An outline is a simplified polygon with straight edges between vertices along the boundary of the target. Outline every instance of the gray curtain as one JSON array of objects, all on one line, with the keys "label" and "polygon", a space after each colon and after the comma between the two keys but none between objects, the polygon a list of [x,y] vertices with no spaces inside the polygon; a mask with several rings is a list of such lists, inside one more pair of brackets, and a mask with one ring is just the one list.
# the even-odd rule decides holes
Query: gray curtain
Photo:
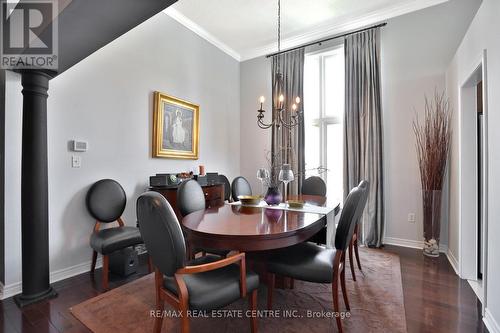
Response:
[{"label": "gray curtain", "polygon": [[370,184],[369,195],[365,211],[361,219],[361,240],[370,247],[380,247],[382,242],[384,223],[384,211],[382,131],[381,99],[380,82],[380,45],[379,28],[377,28],[345,37],[345,75],[346,81],[344,127],[344,196],[363,179],[368,180]]},{"label": "gray curtain", "polygon": [[[284,118],[288,123],[290,121],[292,106],[297,96],[301,98],[300,107],[301,111],[304,104],[303,97],[304,63],[304,49],[300,49],[272,57],[272,90],[273,119],[274,119],[279,96],[283,94],[286,98],[284,102],[287,112],[284,112]],[[296,177],[297,181],[291,182],[288,186],[290,194],[297,194],[302,185],[303,178],[305,173],[304,130],[304,123],[300,122],[298,126],[292,129],[288,129],[282,126],[278,128],[273,128],[272,141],[272,147],[273,153],[280,153],[280,164],[290,163]],[[283,74],[283,84],[281,87],[279,80],[275,75],[276,72]]]}]

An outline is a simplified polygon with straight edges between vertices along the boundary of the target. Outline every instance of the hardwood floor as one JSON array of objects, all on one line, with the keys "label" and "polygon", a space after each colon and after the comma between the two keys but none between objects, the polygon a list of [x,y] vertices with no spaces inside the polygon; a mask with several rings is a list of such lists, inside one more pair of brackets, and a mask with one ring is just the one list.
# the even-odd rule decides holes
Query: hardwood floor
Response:
[{"label": "hardwood floor", "polygon": [[[423,256],[419,250],[390,246],[386,246],[386,250],[400,255],[403,288],[408,332],[488,332],[482,323],[480,304],[469,284],[458,277],[444,255],[434,261]],[[57,298],[21,309],[16,306],[11,298],[0,302],[0,332],[17,333],[72,332],[70,333],[90,332],[83,325],[70,314],[69,307],[100,294],[101,276],[101,271],[97,269],[94,279],[90,272],[53,284],[59,294]],[[145,257],[141,257],[139,272],[125,279],[110,275],[110,287],[114,288],[147,274],[147,263]]]},{"label": "hardwood floor", "polygon": [[481,304],[467,281],[459,279],[445,255],[441,254],[438,259],[431,259],[423,256],[421,250],[386,245],[385,250],[399,254],[401,265],[404,300],[408,332],[488,332],[482,321]]}]

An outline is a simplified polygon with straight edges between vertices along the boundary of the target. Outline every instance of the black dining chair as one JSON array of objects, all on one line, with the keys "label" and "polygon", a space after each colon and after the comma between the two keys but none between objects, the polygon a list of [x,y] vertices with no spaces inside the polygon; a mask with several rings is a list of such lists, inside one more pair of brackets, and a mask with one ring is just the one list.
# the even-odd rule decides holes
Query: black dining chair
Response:
[{"label": "black dining chair", "polygon": [[[103,179],[93,184],[87,192],[86,201],[86,205],[89,213],[96,221],[93,232],[90,238],[90,245],[93,250],[91,272],[94,273],[98,253],[102,255],[103,260],[102,271],[102,286],[105,291],[109,286],[109,254],[118,250],[143,243],[138,227],[125,226],[122,216],[125,208],[127,199],[125,192],[120,184],[114,180],[110,179]],[[108,228],[100,230],[101,224],[106,224],[115,222],[119,223],[117,227]]]},{"label": "black dining chair", "polygon": [[[301,190],[301,194],[306,195],[326,196],[327,190],[326,184],[322,178],[317,176],[312,176],[305,179],[302,184]],[[326,225],[308,241],[310,241],[319,244],[326,244],[327,230]],[[335,211],[335,216],[337,213]]]},{"label": "black dining chair", "polygon": [[[268,273],[268,309],[272,309],[272,300],[276,274],[289,277],[300,280],[318,283],[332,283],[332,288],[334,311],[339,313],[338,290],[339,279],[344,301],[347,310],[350,310],[345,281],[345,252],[352,237],[355,225],[361,212],[359,205],[362,199],[364,193],[364,189],[355,187],[349,194],[345,202],[336,231],[334,244],[333,248],[320,246],[309,242],[302,243],[289,247],[273,251],[268,254],[266,265]],[[342,333],[342,325],[340,316],[336,317],[338,330]]]},{"label": "black dining chair", "polygon": [[[240,253],[230,257],[220,260],[216,257],[210,256],[201,257],[193,261],[187,261],[186,254],[186,246],[181,227],[173,210],[170,205],[162,195],[156,192],[148,192],[141,195],[137,201],[137,216],[142,237],[151,256],[155,269],[156,309],[163,314],[165,301],[180,312],[181,318],[181,332],[185,333],[189,332],[189,315],[188,310],[203,310],[208,311],[218,309],[226,306],[249,294],[249,309],[255,311],[257,307],[257,291],[259,284],[259,276],[253,272],[246,270],[245,253]],[[163,316],[156,316],[154,326],[154,332],[161,332]],[[254,315],[251,319],[251,332],[257,332],[257,320]]]},{"label": "black dining chair", "polygon": [[316,176],[312,176],[307,178],[303,181],[301,189],[301,193],[304,195],[309,195],[326,196],[327,190],[325,181],[320,177]]},{"label": "black dining chair", "polygon": [[231,185],[228,179],[225,175],[219,174],[218,177],[218,182],[224,184],[224,200],[226,201],[230,201],[231,195]]},{"label": "black dining chair", "polygon": [[[206,208],[205,203],[205,198],[203,190],[197,181],[193,180],[188,180],[183,182],[182,182],[178,189],[177,194],[177,206],[180,212],[182,217],[196,211],[203,210]],[[225,250],[202,248],[190,248],[188,252],[193,256],[198,252],[202,252],[202,255],[209,253],[224,257],[231,251]]]},{"label": "black dining chair", "polygon": [[358,187],[364,189],[364,195],[360,204],[361,206],[361,213],[359,218],[355,226],[352,238],[349,245],[349,260],[352,277],[355,282],[356,278],[354,266],[353,249],[356,259],[357,265],[360,271],[362,271],[359,255],[358,247],[359,247],[358,241],[359,237],[359,226],[364,209],[366,205],[369,194],[369,181],[364,180],[359,183]]},{"label": "black dining chair", "polygon": [[239,201],[238,197],[244,195],[252,195],[252,190],[249,182],[244,177],[240,176],[234,179],[231,185],[232,195],[233,202],[234,201]]}]

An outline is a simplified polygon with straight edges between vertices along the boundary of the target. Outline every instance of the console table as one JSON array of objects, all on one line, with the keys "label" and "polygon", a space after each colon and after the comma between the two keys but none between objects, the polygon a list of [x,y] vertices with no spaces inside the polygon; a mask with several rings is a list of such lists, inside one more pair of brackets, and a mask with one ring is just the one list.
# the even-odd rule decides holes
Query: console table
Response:
[{"label": "console table", "polygon": [[[224,183],[214,183],[216,184],[205,185],[201,185],[203,192],[205,196],[205,204],[206,208],[210,208],[224,205]],[[170,204],[174,210],[178,217],[180,213],[177,207],[177,192],[179,185],[174,186],[162,187],[149,187],[150,190],[158,192],[164,196]]]}]

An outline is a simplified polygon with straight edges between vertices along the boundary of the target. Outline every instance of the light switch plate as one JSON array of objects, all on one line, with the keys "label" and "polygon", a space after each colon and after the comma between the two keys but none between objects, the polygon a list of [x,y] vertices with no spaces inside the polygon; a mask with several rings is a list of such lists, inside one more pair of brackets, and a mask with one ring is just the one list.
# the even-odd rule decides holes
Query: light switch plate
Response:
[{"label": "light switch plate", "polygon": [[73,155],[71,160],[72,164],[72,168],[80,168],[81,166],[81,157],[79,156]]},{"label": "light switch plate", "polygon": [[411,223],[415,223],[415,214],[413,213],[409,213],[408,216],[408,222]]}]

